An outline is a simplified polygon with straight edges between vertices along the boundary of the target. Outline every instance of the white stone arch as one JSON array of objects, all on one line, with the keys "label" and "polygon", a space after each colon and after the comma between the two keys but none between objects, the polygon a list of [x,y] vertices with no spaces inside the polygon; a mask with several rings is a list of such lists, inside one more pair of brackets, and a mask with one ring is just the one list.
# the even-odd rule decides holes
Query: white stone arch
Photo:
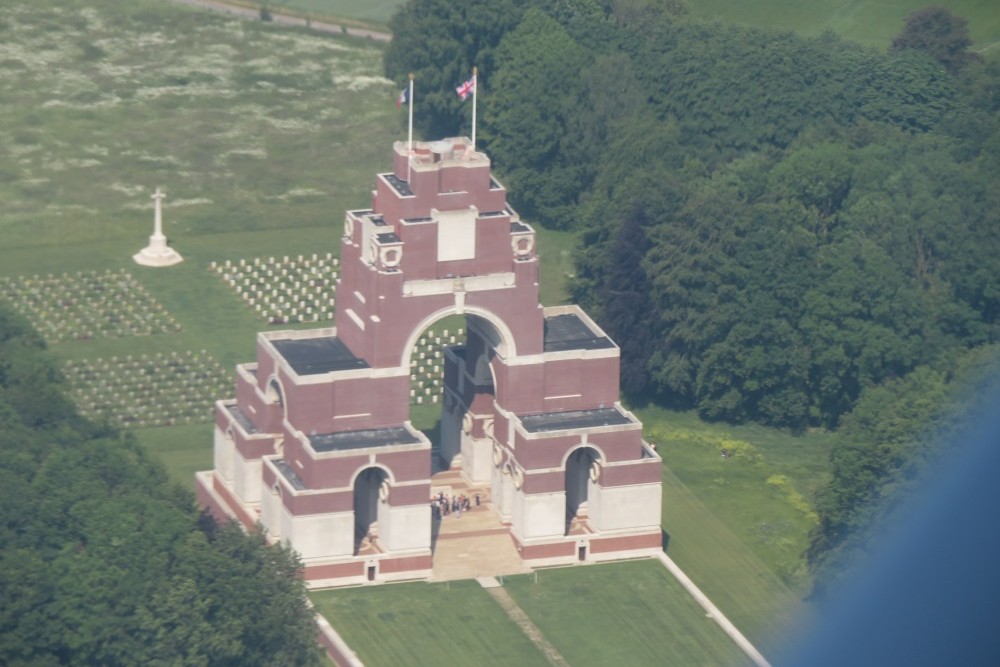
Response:
[{"label": "white stone arch", "polygon": [[391,485],[395,485],[396,483],[394,476],[390,468],[382,464],[375,462],[368,462],[357,467],[350,477],[350,487],[354,488],[358,477],[365,471],[372,468],[376,468],[380,469],[385,473]]},{"label": "white stone arch", "polygon": [[589,441],[585,441],[569,449],[562,458],[561,467],[564,471],[570,457],[578,450],[585,448],[589,448],[595,450],[598,454],[598,461],[603,467],[607,462],[607,457],[601,448],[597,445]]},{"label": "white stone arch", "polygon": [[268,379],[265,388],[265,398],[272,403],[276,403],[281,406],[283,416],[286,420],[288,415],[287,410],[288,410],[286,398],[287,394],[280,378],[277,374],[272,374]]},{"label": "white stone arch", "polygon": [[592,443],[584,442],[568,450],[563,462],[566,521],[565,526],[566,535],[571,534],[574,524],[582,522],[591,523],[592,512],[600,510],[601,483],[604,463],[606,459],[601,449]]},{"label": "white stone arch", "polygon": [[455,305],[451,305],[433,312],[422,319],[412,330],[403,347],[401,362],[401,367],[409,370],[413,352],[413,349],[422,333],[437,321],[451,315],[460,315],[477,317],[489,323],[496,332],[501,342],[496,348],[504,357],[511,357],[516,356],[516,345],[513,333],[503,320],[494,313],[486,309],[474,306],[465,306],[461,308]]},{"label": "white stone arch", "polygon": [[[367,549],[366,544],[374,546],[383,543],[383,537],[390,532],[390,517],[391,489],[394,485],[391,471],[384,465],[371,462],[359,467],[351,476],[351,486],[354,526],[354,554],[359,555]],[[364,479],[369,474],[375,479]]]}]

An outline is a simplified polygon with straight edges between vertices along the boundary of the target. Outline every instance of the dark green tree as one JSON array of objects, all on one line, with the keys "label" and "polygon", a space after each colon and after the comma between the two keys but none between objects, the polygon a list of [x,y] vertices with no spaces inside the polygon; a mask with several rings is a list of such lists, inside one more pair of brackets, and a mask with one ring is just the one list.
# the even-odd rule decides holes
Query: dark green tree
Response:
[{"label": "dark green tree", "polygon": [[[300,565],[294,554],[282,546],[268,546],[261,533],[246,534],[234,523],[220,527],[197,512],[190,494],[168,480],[165,470],[131,436],[88,423],[76,414],[40,338],[21,320],[0,304],[0,592],[0,664],[7,665],[308,665],[319,664],[313,617],[305,597]],[[43,410],[31,400],[51,402]]]},{"label": "dark green tree", "polygon": [[973,44],[968,32],[968,19],[953,14],[946,8],[939,6],[929,6],[912,12],[908,17],[902,30],[893,40],[890,48],[894,51],[912,49],[925,52],[952,73],[956,73],[972,62],[981,57],[967,49]]},{"label": "dark green tree", "polygon": [[449,0],[409,0],[392,17],[389,26],[393,36],[384,56],[385,75],[404,87],[411,72],[415,75],[415,96],[419,101],[414,107],[414,125],[425,137],[432,140],[457,135],[468,129],[471,113],[456,95],[455,88],[470,77],[473,67],[479,67],[479,95],[491,95],[494,87],[491,81],[496,68],[495,51],[504,35],[518,25],[528,0],[471,0],[467,2],[453,2]]},{"label": "dark green tree", "polygon": [[576,43],[559,23],[537,9],[529,10],[518,28],[505,37],[497,52],[497,62],[501,64],[492,81],[495,90],[483,118],[483,138],[515,204],[523,215],[557,228],[570,228],[575,217],[575,206],[581,185],[592,179],[594,164],[574,158],[578,134],[573,127],[577,107],[583,102],[585,93],[579,72],[591,62],[588,52]]},{"label": "dark green tree", "polygon": [[656,345],[658,317],[651,301],[651,283],[643,267],[645,256],[651,245],[643,229],[651,223],[642,204],[638,202],[624,218],[619,227],[609,254],[605,285],[602,291],[603,306],[601,322],[621,349],[621,389],[634,397],[644,392],[649,381],[647,365]]}]

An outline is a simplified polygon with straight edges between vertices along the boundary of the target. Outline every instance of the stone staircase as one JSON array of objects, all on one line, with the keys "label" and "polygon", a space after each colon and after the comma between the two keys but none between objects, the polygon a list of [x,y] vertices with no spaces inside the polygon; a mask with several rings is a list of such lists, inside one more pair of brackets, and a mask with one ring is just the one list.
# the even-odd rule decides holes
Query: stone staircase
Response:
[{"label": "stone staircase", "polygon": [[[462,476],[461,470],[452,469],[435,474],[432,478],[432,495],[443,493],[448,497],[464,495],[471,499],[471,509],[460,513],[451,513],[436,521],[433,530],[433,580],[439,581],[525,573],[531,570],[522,562],[506,527],[502,525],[490,502],[490,487],[470,486]],[[480,495],[480,505],[475,504],[476,494]]]}]

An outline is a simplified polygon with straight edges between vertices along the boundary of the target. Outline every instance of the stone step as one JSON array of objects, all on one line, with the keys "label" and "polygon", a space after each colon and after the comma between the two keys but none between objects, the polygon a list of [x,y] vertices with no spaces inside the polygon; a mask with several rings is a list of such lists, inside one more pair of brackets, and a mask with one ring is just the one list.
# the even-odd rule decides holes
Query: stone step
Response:
[{"label": "stone step", "polygon": [[438,539],[433,556],[433,574],[430,580],[439,581],[516,574],[530,572],[530,568],[525,566],[506,530],[489,530],[486,534],[453,535],[446,539]]}]

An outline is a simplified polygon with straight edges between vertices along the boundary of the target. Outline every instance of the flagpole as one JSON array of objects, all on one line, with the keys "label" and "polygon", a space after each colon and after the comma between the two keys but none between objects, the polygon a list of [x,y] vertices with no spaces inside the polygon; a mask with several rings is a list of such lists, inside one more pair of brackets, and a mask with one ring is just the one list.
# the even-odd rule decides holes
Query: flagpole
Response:
[{"label": "flagpole", "polygon": [[407,182],[410,183],[411,173],[411,169],[413,149],[413,101],[414,75],[411,71],[409,75],[408,112],[408,157]]},{"label": "flagpole", "polygon": [[474,66],[472,79],[473,81],[473,88],[472,92],[473,98],[472,131],[471,141],[472,145],[472,151],[475,152],[476,140],[476,121],[478,80],[477,82],[478,74],[478,68]]}]

